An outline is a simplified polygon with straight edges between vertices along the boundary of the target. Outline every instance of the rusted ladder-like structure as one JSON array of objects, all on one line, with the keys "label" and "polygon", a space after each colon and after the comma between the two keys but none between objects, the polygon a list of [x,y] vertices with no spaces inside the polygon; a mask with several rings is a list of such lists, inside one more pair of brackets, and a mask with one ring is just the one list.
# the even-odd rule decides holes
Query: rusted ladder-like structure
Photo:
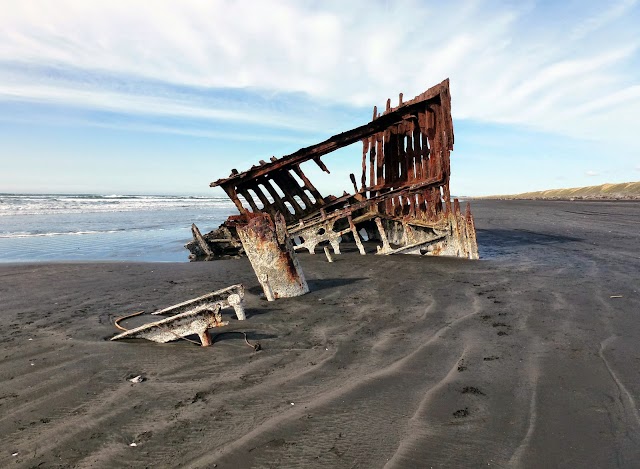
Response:
[{"label": "rusted ladder-like structure", "polygon": [[[380,241],[378,254],[417,254],[457,256],[473,259],[478,258],[475,229],[469,205],[463,215],[457,200],[451,200],[449,184],[450,176],[450,154],[453,149],[454,140],[449,83],[448,79],[406,102],[401,93],[396,108],[387,100],[386,109],[381,114],[374,106],[372,119],[369,123],[333,136],[322,142],[278,159],[273,157],[269,162],[262,161],[243,173],[233,169],[230,176],[211,183],[211,187],[221,186],[238,209],[241,215],[229,217],[228,226],[247,224],[249,213],[266,212],[274,218],[278,212],[284,217],[289,234],[297,239],[296,250],[306,249],[313,254],[318,243],[330,244],[336,254],[343,239],[353,237],[361,253],[366,254],[359,235],[365,231],[368,238]],[[359,141],[363,144],[360,177],[349,175],[355,192],[337,197],[331,195],[323,197],[302,170],[301,165],[311,160],[324,171],[329,172],[321,158],[329,153]]]}]

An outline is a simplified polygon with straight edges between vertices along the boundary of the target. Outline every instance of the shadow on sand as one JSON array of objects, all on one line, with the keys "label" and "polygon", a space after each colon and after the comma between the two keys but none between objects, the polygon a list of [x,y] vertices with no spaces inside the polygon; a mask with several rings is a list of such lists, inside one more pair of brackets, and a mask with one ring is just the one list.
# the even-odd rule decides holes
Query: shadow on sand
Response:
[{"label": "shadow on sand", "polygon": [[524,247],[535,245],[555,245],[582,241],[582,239],[576,237],[544,233],[521,229],[477,229],[477,238],[481,259],[494,258],[520,251]]},{"label": "shadow on sand", "polygon": [[[315,291],[345,286],[363,280],[367,279],[363,277],[361,278],[342,278],[320,279],[307,279],[307,283],[310,291]],[[251,293],[260,296],[264,294],[261,286],[253,286],[246,289]]]}]

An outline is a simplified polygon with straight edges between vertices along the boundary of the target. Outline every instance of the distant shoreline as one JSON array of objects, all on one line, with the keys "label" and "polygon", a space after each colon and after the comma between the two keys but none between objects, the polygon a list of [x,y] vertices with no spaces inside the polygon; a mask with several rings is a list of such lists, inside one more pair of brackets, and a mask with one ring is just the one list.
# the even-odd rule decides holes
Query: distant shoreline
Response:
[{"label": "distant shoreline", "polygon": [[577,201],[600,202],[616,201],[617,202],[636,202],[640,201],[640,196],[624,196],[618,197],[614,196],[608,197],[533,197],[525,197],[518,195],[514,195],[512,196],[494,196],[472,197],[465,197],[465,200],[525,200],[529,201],[533,200],[548,201]]},{"label": "distant shoreline", "polygon": [[640,182],[626,182],[628,183],[606,184],[574,188],[556,189],[547,190],[508,195],[497,195],[478,197],[474,197],[474,199],[505,200],[562,200],[566,201],[581,200],[596,201],[600,200],[607,201],[636,201],[640,200]]}]

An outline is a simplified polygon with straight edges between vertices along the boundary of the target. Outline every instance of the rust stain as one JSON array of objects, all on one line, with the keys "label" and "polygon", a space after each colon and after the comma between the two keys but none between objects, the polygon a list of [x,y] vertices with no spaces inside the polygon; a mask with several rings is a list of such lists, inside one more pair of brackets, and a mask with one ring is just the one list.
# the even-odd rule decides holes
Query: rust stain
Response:
[{"label": "rust stain", "polygon": [[309,291],[303,272],[297,260],[289,234],[283,217],[277,213],[275,218],[266,213],[260,213],[249,216],[246,225],[237,224],[237,231],[246,253],[261,284],[268,300],[302,295]]},{"label": "rust stain", "polygon": [[[336,254],[340,254],[340,244],[346,237],[354,239],[361,253],[366,254],[358,233],[364,230],[368,239],[383,242],[377,249],[380,254],[404,253],[454,256],[477,259],[478,253],[474,223],[468,203],[463,216],[458,199],[450,200],[450,156],[454,143],[449,84],[448,79],[407,101],[401,92],[396,107],[388,99],[382,115],[375,106],[370,122],[289,155],[264,161],[243,172],[233,169],[229,177],[210,183],[211,187],[221,186],[241,213],[229,218],[224,225],[250,231],[255,238],[282,245],[282,230],[278,231],[281,223],[290,236],[300,238],[295,250],[305,249],[314,254],[316,246],[329,244]],[[336,196],[322,196],[301,169],[301,164],[312,161],[324,171],[330,173],[321,158],[328,153],[357,142],[363,143],[362,154],[355,155],[361,175],[350,174],[350,182],[354,192]],[[295,261],[282,257],[282,265],[292,280],[296,274]]]}]

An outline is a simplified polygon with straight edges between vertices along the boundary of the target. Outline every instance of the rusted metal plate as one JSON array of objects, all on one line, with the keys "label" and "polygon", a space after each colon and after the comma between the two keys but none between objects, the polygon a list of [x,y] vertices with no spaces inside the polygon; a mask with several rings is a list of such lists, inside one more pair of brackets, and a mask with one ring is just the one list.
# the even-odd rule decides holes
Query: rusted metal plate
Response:
[{"label": "rusted metal plate", "polygon": [[[246,224],[256,212],[283,217],[291,234],[301,239],[295,250],[306,249],[313,254],[318,244],[330,244],[336,254],[340,253],[339,245],[347,234],[353,237],[360,252],[366,254],[358,233],[362,227],[375,239],[382,241],[379,254],[418,253],[433,255],[450,255],[474,259],[478,257],[475,229],[469,209],[461,216],[457,201],[452,205],[449,186],[450,174],[450,156],[454,142],[449,81],[445,81],[406,102],[401,93],[396,108],[388,99],[386,109],[381,115],[374,106],[372,122],[331,137],[325,141],[280,158],[273,158],[244,172],[233,170],[229,178],[216,180],[210,185],[222,187],[240,211],[240,216],[231,218],[229,226],[239,222]],[[306,161],[314,161],[323,171],[330,172],[320,158],[325,154],[359,141],[363,146],[360,164],[361,176],[349,175],[355,193],[322,197],[299,166]]]},{"label": "rusted metal plate", "polygon": [[146,324],[126,331],[111,338],[110,340],[115,340],[141,338],[156,342],[163,343],[181,339],[191,335],[198,335],[202,346],[207,346],[211,345],[211,339],[207,331],[211,328],[225,326],[229,322],[223,322],[220,313],[220,306],[216,304],[212,310],[209,305],[203,304],[187,311],[162,320]]},{"label": "rusted metal plate", "polygon": [[[475,229],[469,203],[465,215],[461,215],[458,200],[454,198],[454,211],[442,214],[440,222],[429,226],[427,225],[414,223],[410,220],[401,224],[388,219],[384,224],[376,218],[378,228],[383,235],[383,245],[377,247],[378,253],[386,255],[395,254],[411,254],[435,256],[452,256],[473,259],[479,258],[475,235]],[[392,248],[391,244],[397,246]]]},{"label": "rusted metal plate", "polygon": [[262,214],[252,215],[246,225],[237,227],[237,231],[245,251],[262,286],[267,300],[272,301],[279,298],[292,297],[303,295],[309,291],[302,269],[297,259],[283,216],[277,213],[273,219],[269,214]]}]

